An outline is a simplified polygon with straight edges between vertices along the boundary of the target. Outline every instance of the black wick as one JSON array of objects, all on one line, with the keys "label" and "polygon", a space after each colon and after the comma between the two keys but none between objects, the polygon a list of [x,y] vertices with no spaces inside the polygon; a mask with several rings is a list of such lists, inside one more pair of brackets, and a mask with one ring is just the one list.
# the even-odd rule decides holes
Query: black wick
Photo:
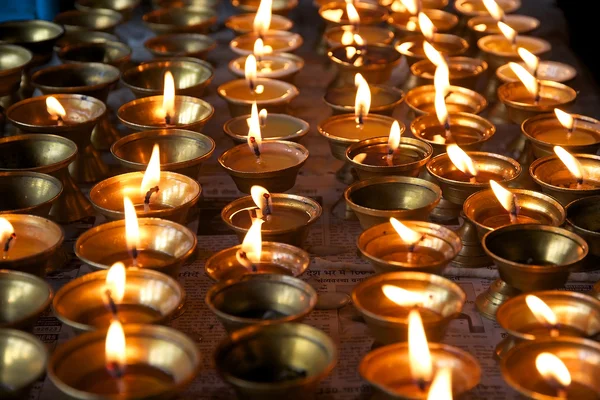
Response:
[{"label": "black wick", "polygon": [[4,252],[8,252],[11,243],[15,238],[16,240],[16,233],[12,233],[8,238],[6,242],[5,243],[4,248]]},{"label": "black wick", "polygon": [[106,289],[105,293],[106,299],[106,304],[105,304],[107,308],[111,313],[114,319],[118,319],[118,313],[117,306],[112,297],[110,289]]},{"label": "black wick", "polygon": [[245,261],[246,267],[251,269],[252,272],[257,272],[257,267],[249,260],[246,252],[240,250],[238,253],[238,255],[240,259]]},{"label": "black wick", "polygon": [[249,139],[253,149],[254,153],[256,157],[260,157],[261,155],[259,147],[255,137],[251,136]]},{"label": "black wick", "polygon": [[265,216],[269,215],[272,213],[271,204],[271,197],[269,193],[264,193],[263,196],[264,197],[266,201],[265,210],[264,212]]},{"label": "black wick", "polygon": [[149,204],[150,203],[150,199],[153,193],[158,193],[159,191],[159,186],[155,186],[155,187],[150,188],[147,192],[145,196],[144,202],[145,204]]}]

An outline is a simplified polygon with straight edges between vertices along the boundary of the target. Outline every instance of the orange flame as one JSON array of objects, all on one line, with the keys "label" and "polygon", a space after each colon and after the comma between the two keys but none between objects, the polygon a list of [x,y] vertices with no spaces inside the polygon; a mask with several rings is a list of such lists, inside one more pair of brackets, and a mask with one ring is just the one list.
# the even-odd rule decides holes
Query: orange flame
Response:
[{"label": "orange flame", "polygon": [[148,191],[153,188],[159,185],[160,179],[160,154],[159,145],[155,144],[153,148],[151,156],[140,186],[140,192],[142,196],[145,196]]},{"label": "orange flame", "polygon": [[544,379],[552,384],[552,386],[557,386],[563,389],[567,388],[571,383],[571,375],[568,369],[561,359],[552,353],[545,352],[538,354],[535,362],[537,370]]},{"label": "orange flame", "polygon": [[253,22],[253,29],[255,33],[262,36],[269,30],[271,22],[272,14],[272,0],[261,0],[254,19]]},{"label": "orange flame", "polygon": [[259,37],[255,42],[253,48],[253,53],[256,59],[259,59],[265,55],[268,54],[272,53],[272,49],[273,50],[271,46],[265,46],[263,40]]},{"label": "orange flame", "polygon": [[569,171],[580,184],[584,178],[584,172],[581,163],[570,153],[560,146],[554,146],[554,152],[563,163]]},{"label": "orange flame", "polygon": [[107,334],[105,344],[105,359],[106,363],[108,368],[112,368],[108,366],[116,364],[119,368],[123,368],[126,364],[126,340],[122,325],[118,320],[113,320],[110,325]]},{"label": "orange flame", "polygon": [[501,21],[504,17],[504,12],[503,10],[498,4],[495,0],[483,0],[483,3],[485,7],[492,17],[497,21]]},{"label": "orange flame", "polygon": [[418,382],[429,382],[431,381],[433,369],[431,355],[429,349],[428,344],[421,317],[417,310],[411,310],[408,319],[408,349],[411,374],[414,380]]},{"label": "orange flame", "polygon": [[435,375],[433,381],[431,385],[428,393],[427,400],[453,400],[452,389],[452,371],[450,367],[442,367]]},{"label": "orange flame", "polygon": [[501,21],[497,22],[498,27],[503,35],[509,42],[514,43],[516,39],[517,35],[517,31],[505,23]]},{"label": "orange flame", "polygon": [[447,154],[454,166],[462,172],[469,175],[473,176],[477,176],[478,172],[476,167],[471,158],[458,145],[454,144],[447,145]]},{"label": "orange flame", "polygon": [[514,72],[526,88],[527,90],[532,96],[537,97],[539,93],[539,83],[535,77],[530,73],[522,66],[514,62],[510,62],[509,65],[510,69]]},{"label": "orange flame", "polygon": [[346,5],[346,13],[348,17],[348,19],[351,25],[359,25],[360,23],[360,17],[355,7],[352,3],[353,2],[347,2]]},{"label": "orange flame", "polygon": [[267,109],[261,109],[258,116],[261,128],[265,126],[267,121],[268,113]]},{"label": "orange flame", "polygon": [[446,96],[449,90],[449,69],[447,63],[442,59],[439,65],[437,66],[434,77],[434,83],[435,91],[434,104],[437,118],[440,123],[445,126],[449,124],[447,107],[445,101]]},{"label": "orange flame", "polygon": [[557,118],[563,127],[567,128],[570,132],[574,127],[574,119],[571,114],[565,112],[555,107],[554,112]]},{"label": "orange flame", "polygon": [[355,86],[357,87],[357,91],[355,101],[355,119],[358,125],[362,125],[364,119],[369,113],[371,102],[371,94],[369,86],[367,82],[359,72],[355,76]]},{"label": "orange flame", "polygon": [[393,217],[391,217],[390,222],[397,233],[400,237],[402,241],[410,245],[413,245],[420,241],[423,237],[421,233],[409,228]]},{"label": "orange flame", "polygon": [[175,87],[173,75],[170,71],[167,71],[164,76],[164,88],[163,101],[162,108],[165,116],[170,116],[174,115],[175,111]]},{"label": "orange flame", "polygon": [[434,46],[429,43],[428,41],[424,41],[423,46],[424,52],[426,56],[436,67],[445,62],[444,58],[440,52],[436,50]]},{"label": "orange flame", "polygon": [[525,48],[519,47],[517,51],[519,55],[529,70],[530,73],[535,76],[539,67],[540,59]]},{"label": "orange flame", "polygon": [[248,130],[247,141],[248,145],[257,157],[260,156],[260,152],[262,145],[262,137],[260,124],[260,120],[256,102],[253,102],[251,109],[251,115],[248,121],[249,131]]},{"label": "orange flame", "polygon": [[516,196],[511,192],[503,187],[499,184],[493,180],[489,181],[492,190],[497,199],[501,205],[505,210],[511,214],[511,223],[513,217],[517,212],[517,205]]},{"label": "orange flame", "polygon": [[399,124],[396,120],[392,123],[388,140],[388,152],[392,153],[398,149],[400,143],[401,137],[401,132]]},{"label": "orange flame", "polygon": [[419,12],[418,17],[419,26],[422,33],[425,37],[429,41],[433,40],[436,28],[431,20],[425,13],[421,12]]},{"label": "orange flame", "polygon": [[407,290],[394,285],[386,284],[382,286],[382,291],[387,298],[398,305],[402,307],[407,307],[423,306],[425,300],[425,296],[423,294]]},{"label": "orange flame", "polygon": [[255,264],[260,262],[262,253],[262,241],[261,228],[264,221],[261,219],[257,218],[252,220],[252,224],[245,236],[240,249],[236,254],[236,258],[240,263],[248,268]]},{"label": "orange flame", "polygon": [[47,111],[52,117],[59,118],[63,119],[62,118],[66,117],[66,112],[64,108],[56,98],[52,96],[50,96],[46,98],[46,105]]},{"label": "orange flame", "polygon": [[[419,12],[421,7],[420,6],[420,0],[401,0],[398,2],[395,1],[392,5],[392,11],[398,12],[402,12],[407,11],[412,15],[417,15]],[[395,5],[396,9],[393,9]]]},{"label": "orange flame", "polygon": [[536,319],[541,323],[545,325],[555,326],[557,323],[557,318],[555,314],[551,308],[542,300],[538,297],[534,295],[526,295],[525,300],[527,305]]},{"label": "orange flame", "polygon": [[264,187],[257,185],[251,186],[251,196],[255,204],[260,210],[262,214],[261,219],[263,215],[264,216],[271,214],[272,210],[270,209],[272,206],[271,196],[269,192]]},{"label": "orange flame", "polygon": [[135,208],[132,202],[129,197],[125,196],[124,199],[125,232],[126,240],[126,244],[129,251],[131,251],[134,249],[138,249],[140,245],[140,241],[139,226]]},{"label": "orange flame", "polygon": [[115,303],[120,303],[123,299],[125,294],[126,282],[126,272],[125,265],[121,262],[117,262],[111,266],[107,273],[106,280],[106,289],[110,291],[110,295],[112,299]]},{"label": "orange flame", "polygon": [[12,225],[6,218],[0,217],[0,245],[6,248],[6,244],[10,237],[15,233],[14,228]]}]

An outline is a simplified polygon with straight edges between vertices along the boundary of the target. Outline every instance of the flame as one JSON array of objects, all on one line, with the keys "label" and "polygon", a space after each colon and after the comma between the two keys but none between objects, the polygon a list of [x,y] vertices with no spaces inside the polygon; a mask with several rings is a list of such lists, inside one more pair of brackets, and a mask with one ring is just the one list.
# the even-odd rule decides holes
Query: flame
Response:
[{"label": "flame", "polygon": [[112,369],[112,365],[116,364],[119,368],[123,368],[126,363],[126,340],[122,325],[118,320],[113,320],[111,323],[107,332],[105,344],[105,361],[108,369]]},{"label": "flame", "polygon": [[258,116],[260,124],[260,126],[265,126],[267,121],[268,113],[267,109],[261,109]]},{"label": "flame", "polygon": [[428,41],[424,41],[423,46],[424,52],[426,56],[436,67],[445,62],[444,58],[440,52],[435,49]]},{"label": "flame", "polygon": [[155,144],[152,151],[151,157],[143,177],[140,188],[140,192],[142,196],[145,196],[148,191],[152,188],[158,186],[160,179],[160,154],[159,145]]},{"label": "flame", "polygon": [[554,112],[561,125],[569,130],[572,130],[574,126],[574,118],[569,114],[559,109],[555,108]]},{"label": "flame", "polygon": [[485,7],[492,17],[497,21],[502,21],[504,17],[504,12],[503,10],[498,4],[495,0],[483,0],[483,3]]},{"label": "flame", "polygon": [[265,55],[268,54],[272,53],[273,50],[271,46],[265,46],[263,40],[259,37],[255,42],[253,48],[253,53],[255,57],[255,58],[259,59]]},{"label": "flame", "polygon": [[246,256],[249,261],[254,264],[260,262],[262,253],[262,242],[261,227],[264,220],[256,218],[252,222],[252,224],[245,236],[241,246],[241,252],[245,253]]},{"label": "flame", "polygon": [[560,146],[554,146],[554,151],[555,153],[578,182],[582,181],[584,177],[584,172],[580,162],[571,154]]},{"label": "flame", "polygon": [[454,166],[464,173],[472,176],[476,176],[478,172],[474,164],[472,159],[459,146],[455,144],[449,144],[447,147],[447,154]]},{"label": "flame", "polygon": [[419,12],[418,17],[419,26],[422,33],[428,41],[434,40],[433,39],[435,31],[435,27],[433,23],[430,19],[425,13],[421,12]]},{"label": "flame", "polygon": [[355,115],[357,123],[361,124],[363,118],[367,116],[369,112],[371,103],[371,94],[369,86],[367,82],[359,72],[355,76],[355,86],[357,87],[357,91],[355,101]]},{"label": "flame", "polygon": [[247,142],[251,150],[256,153],[258,151],[257,156],[260,155],[260,151],[262,142],[262,137],[260,125],[260,119],[257,107],[257,103],[253,102],[251,109],[251,115],[248,121],[249,129],[247,137]]},{"label": "flame", "polygon": [[452,391],[452,371],[450,367],[442,367],[435,375],[433,381],[431,385],[428,393],[427,400],[453,400]]},{"label": "flame", "polygon": [[265,34],[269,30],[271,22],[272,14],[272,0],[261,0],[254,19],[253,24],[253,29],[255,33],[261,36]]},{"label": "flame", "polygon": [[519,55],[526,65],[532,75],[535,75],[540,63],[540,59],[525,48],[519,47],[517,51]]},{"label": "flame", "polygon": [[399,146],[401,137],[401,132],[399,124],[395,119],[390,129],[390,132],[388,140],[388,150],[389,152],[393,152],[397,150]]},{"label": "flame", "polygon": [[398,305],[402,307],[409,307],[422,306],[424,302],[424,296],[420,293],[409,291],[394,285],[384,284],[382,287],[382,291],[387,298]]},{"label": "flame", "polygon": [[354,34],[352,30],[344,30],[344,32],[342,35],[341,40],[341,44],[344,46],[349,46],[353,44],[354,40]]},{"label": "flame", "polygon": [[340,22],[343,16],[344,12],[342,9],[330,9],[328,10],[324,10],[322,13],[322,17],[333,22]]},{"label": "flame", "polygon": [[132,202],[129,197],[125,196],[124,199],[125,232],[126,239],[126,243],[128,250],[138,249],[140,243],[139,226],[138,222],[135,208]]},{"label": "flame", "polygon": [[408,347],[410,368],[413,379],[419,382],[430,382],[432,375],[432,361],[421,317],[417,310],[411,310],[408,317]]},{"label": "flame", "polygon": [[126,282],[126,272],[125,265],[121,262],[117,262],[111,266],[107,273],[106,280],[106,289],[110,291],[110,295],[112,299],[115,303],[120,303],[123,299],[125,294]]},{"label": "flame", "polygon": [[263,215],[267,215],[273,210],[267,210],[268,207],[270,207],[270,193],[264,187],[257,185],[251,186],[251,196],[255,204],[261,211]]},{"label": "flame", "polygon": [[445,101],[446,95],[449,90],[449,68],[445,61],[441,58],[441,63],[437,66],[434,77],[435,94],[434,103],[437,119],[444,126],[448,124],[448,112]]},{"label": "flame", "polygon": [[446,143],[446,139],[442,136],[437,134],[435,134],[432,141],[435,143],[441,144],[445,144]]},{"label": "flame", "polygon": [[360,23],[360,17],[355,7],[351,2],[347,2],[346,5],[346,13],[348,17],[348,19],[351,25],[359,25]]},{"label": "flame", "polygon": [[422,239],[423,235],[416,231],[407,227],[407,226],[403,224],[395,218],[391,216],[390,222],[397,233],[400,237],[402,241],[410,245],[414,245]]},{"label": "flame", "polygon": [[365,44],[365,42],[363,38],[358,34],[354,34],[353,37],[354,42],[359,46],[364,46]]},{"label": "flame", "polygon": [[534,295],[528,295],[524,298],[528,307],[531,311],[536,319],[541,323],[546,325],[555,326],[557,323],[557,318],[555,314],[549,306],[542,300],[538,297]]},{"label": "flame", "polygon": [[175,112],[175,87],[173,75],[170,71],[167,71],[164,76],[164,86],[163,103],[162,108],[166,116],[172,116]]},{"label": "flame", "polygon": [[[419,13],[420,9],[420,0],[400,0],[400,3],[409,13],[413,15],[417,15]],[[396,5],[396,2],[392,3]],[[398,10],[394,10],[392,11],[396,11]]]},{"label": "flame", "polygon": [[501,32],[508,41],[514,44],[516,39],[517,33],[518,32],[505,23],[501,21],[500,20],[497,24]]},{"label": "flame", "polygon": [[522,66],[514,62],[510,62],[509,66],[514,73],[516,74],[519,79],[524,85],[530,94],[537,97],[539,90],[539,84],[536,78],[530,73]]},{"label": "flame", "polygon": [[568,369],[561,359],[552,353],[545,352],[538,354],[535,362],[537,370],[545,380],[558,384],[562,388],[568,387],[571,383],[571,376]]},{"label": "flame", "polygon": [[254,90],[254,87],[257,76],[257,64],[256,57],[252,54],[247,56],[245,64],[245,77],[246,81],[251,89]]},{"label": "flame", "polygon": [[50,96],[46,98],[46,104],[47,112],[53,117],[59,118],[63,118],[66,117],[66,112],[64,108],[56,98],[52,96]]},{"label": "flame", "polygon": [[516,196],[511,192],[503,187],[499,184],[493,180],[489,181],[492,190],[497,199],[504,209],[510,213],[516,213]]},{"label": "flame", "polygon": [[12,225],[6,218],[0,217],[0,244],[1,246],[5,246],[5,244],[10,237],[14,234],[14,228]]}]

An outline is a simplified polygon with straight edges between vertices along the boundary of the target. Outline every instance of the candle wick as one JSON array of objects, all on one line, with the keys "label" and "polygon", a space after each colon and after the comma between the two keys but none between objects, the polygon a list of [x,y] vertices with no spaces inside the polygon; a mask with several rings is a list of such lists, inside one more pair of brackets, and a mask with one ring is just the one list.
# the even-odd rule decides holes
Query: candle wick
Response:
[{"label": "candle wick", "polygon": [[106,367],[107,371],[111,377],[117,381],[117,387],[118,393],[125,393],[125,382],[123,378],[125,374],[125,369],[123,365],[116,361],[106,363]]},{"label": "candle wick", "polygon": [[388,148],[388,153],[386,157],[386,161],[388,166],[393,166],[394,163],[393,162],[394,150],[390,148]]},{"label": "candle wick", "polygon": [[271,197],[269,193],[266,193],[262,195],[265,199],[266,200],[264,210],[265,211],[261,210],[263,213],[263,217],[265,217],[265,218],[271,215],[272,211],[272,201]]},{"label": "candle wick", "polygon": [[138,256],[138,250],[136,246],[132,246],[131,252],[132,260],[132,265],[136,268],[138,264],[137,260]]},{"label": "candle wick", "polygon": [[452,91],[448,91],[448,93],[444,96],[444,100],[447,100],[448,97],[454,93]]},{"label": "candle wick", "polygon": [[159,191],[159,186],[155,186],[155,187],[150,188],[147,192],[144,199],[144,211],[148,211],[149,209],[150,199],[153,193],[158,193]]},{"label": "candle wick", "polygon": [[171,116],[167,113],[165,116],[165,124],[167,125],[171,125]]},{"label": "candle wick", "polygon": [[246,268],[250,271],[253,272],[257,272],[257,268],[249,259],[246,252],[241,250],[239,250],[236,255],[237,260]]},{"label": "candle wick", "polygon": [[260,158],[261,154],[260,149],[255,137],[253,136],[250,137],[250,142],[252,146],[253,150],[254,153],[257,158]]},{"label": "candle wick", "polygon": [[6,253],[8,252],[11,244],[14,239],[16,239],[16,233],[13,232],[8,238],[5,243],[4,246],[4,250],[5,256],[7,255]]},{"label": "candle wick", "polygon": [[511,224],[517,223],[518,221],[519,207],[516,200],[516,196],[514,194],[512,197],[512,203],[511,208],[509,212],[509,216]]},{"label": "candle wick", "polygon": [[540,93],[540,87],[539,80],[538,82],[536,78],[537,83],[536,94],[535,92],[535,97],[534,101],[536,105],[538,104],[541,98]]},{"label": "candle wick", "polygon": [[469,183],[473,183],[471,184],[477,183],[477,180],[475,176],[471,176],[469,179]]},{"label": "candle wick", "polygon": [[106,307],[111,313],[113,318],[117,320],[118,320],[118,311],[117,306],[112,297],[111,291],[110,289],[106,289],[104,293],[105,297],[105,302],[104,302]]},{"label": "candle wick", "polygon": [[444,127],[446,139],[446,142],[450,142],[448,141],[452,140],[452,136],[449,118],[446,118],[445,122],[444,123]]},{"label": "candle wick", "polygon": [[416,384],[421,392],[426,392],[427,389],[430,383],[424,379],[420,378],[418,380],[417,378]]}]

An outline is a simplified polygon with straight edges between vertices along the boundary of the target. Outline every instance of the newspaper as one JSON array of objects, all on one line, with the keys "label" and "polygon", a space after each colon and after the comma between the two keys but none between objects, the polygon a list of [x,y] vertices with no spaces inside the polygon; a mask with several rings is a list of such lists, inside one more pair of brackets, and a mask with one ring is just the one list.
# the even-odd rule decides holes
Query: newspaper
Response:
[{"label": "newspaper", "polygon": [[[312,197],[323,206],[323,215],[311,229],[306,245],[312,259],[309,269],[302,277],[321,294],[336,292],[350,294],[356,284],[373,274],[372,266],[357,254],[356,240],[361,231],[357,220],[344,220],[345,206],[342,196],[346,186],[335,179],[335,171],[344,164],[332,157],[327,142],[316,131],[316,125],[331,114],[321,99],[334,72],[324,56],[316,54],[318,32],[313,23],[318,20],[315,9],[306,0],[292,15],[297,24],[295,29],[303,35],[305,44],[299,53],[307,63],[295,81],[302,94],[292,103],[292,113],[310,123],[311,131],[301,142],[310,150],[310,159],[302,169],[292,193]],[[204,98],[216,107],[216,113],[203,131],[217,141],[215,156],[203,166],[200,179],[203,189],[203,198],[193,212],[189,227],[198,233],[198,259],[181,269],[179,279],[187,293],[186,312],[170,324],[185,333],[197,343],[202,355],[203,369],[181,399],[233,399],[233,391],[217,376],[212,359],[215,346],[226,337],[225,331],[203,301],[207,291],[213,283],[204,273],[204,262],[214,252],[237,244],[238,240],[220,220],[220,211],[226,204],[242,195],[216,162],[216,157],[233,144],[222,133],[222,125],[230,117],[225,104],[216,94],[216,86],[234,78],[227,70],[227,62],[235,56],[226,46],[234,36],[221,27],[213,34],[220,46],[210,56],[209,60],[216,67],[215,76]],[[496,268],[462,269],[451,266],[443,274],[461,286],[468,296],[462,315],[451,323],[444,342],[462,348],[475,356],[482,366],[481,383],[466,396],[475,399],[508,399],[517,395],[504,383],[497,363],[492,356],[494,347],[506,335],[495,322],[481,317],[475,308],[475,300],[497,276]],[[320,400],[370,399],[372,390],[359,376],[357,368],[362,357],[373,348],[373,339],[359,314],[351,303],[338,310],[316,310],[304,321],[328,333],[338,346],[339,358],[335,371],[319,386],[316,397]],[[577,66],[577,61],[561,41],[561,34],[552,28],[562,29],[561,17],[554,7],[539,7],[527,11],[544,13],[544,33],[553,39],[553,52],[562,61]],[[48,310],[37,322],[33,332],[52,349],[75,335],[63,325]],[[140,15],[136,15],[132,20],[117,29],[117,34],[133,47],[133,58],[137,63],[151,58],[142,44],[152,34],[139,23]],[[484,149],[502,153],[519,133],[519,127],[507,124],[497,124],[498,132]],[[74,260],[47,278],[55,290],[71,279],[89,272],[89,268]],[[579,112],[592,114],[598,99],[581,72],[576,84],[582,91],[584,102],[578,102]],[[587,292],[600,275],[596,272],[573,274],[566,289]],[[29,399],[53,400],[61,397],[47,378],[35,384]],[[65,249],[71,253],[75,237],[93,225],[103,223],[98,219],[66,227]],[[108,103],[112,111],[133,98],[131,92],[121,87],[111,93]],[[406,78],[407,68],[404,62],[394,73],[393,79],[397,84]],[[396,117],[409,125],[410,119],[405,106],[397,110]],[[220,25],[229,10],[225,1],[221,6]],[[108,153],[102,156],[114,166],[114,162]]]}]

